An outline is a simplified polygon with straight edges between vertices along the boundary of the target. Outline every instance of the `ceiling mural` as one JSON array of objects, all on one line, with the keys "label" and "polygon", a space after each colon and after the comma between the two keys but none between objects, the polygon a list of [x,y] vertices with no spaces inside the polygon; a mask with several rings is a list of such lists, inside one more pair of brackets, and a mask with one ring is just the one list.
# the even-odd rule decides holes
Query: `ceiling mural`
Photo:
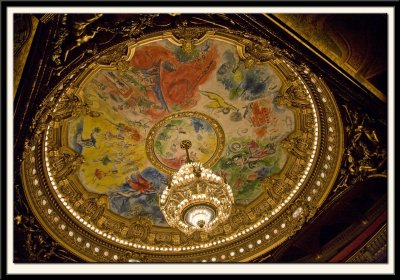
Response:
[{"label": "ceiling mural", "polygon": [[[266,64],[245,67],[238,54],[236,46],[219,40],[208,40],[188,52],[167,40],[161,40],[135,48],[133,56],[122,70],[101,69],[87,79],[78,92],[79,96],[96,116],[80,116],[69,123],[68,144],[85,159],[78,172],[79,179],[88,191],[108,194],[110,209],[125,217],[144,215],[151,217],[156,225],[167,226],[158,206],[158,197],[165,188],[164,182],[169,172],[177,171],[186,159],[186,153],[178,147],[182,140],[190,139],[193,144],[190,155],[191,159],[213,167],[215,172],[224,176],[232,187],[237,204],[248,204],[259,196],[263,190],[260,183],[267,177],[280,172],[287,159],[287,153],[280,143],[294,130],[295,122],[293,112],[283,105],[278,105],[275,100],[283,83],[270,65]],[[146,143],[150,152],[146,155]]]},{"label": "ceiling mural", "polygon": [[[141,40],[125,42],[96,55],[94,60],[71,73],[72,81],[61,82],[43,103],[36,119],[38,129],[35,136],[26,147],[22,173],[28,198],[49,233],[84,260],[105,262],[126,261],[160,262],[243,261],[271,250],[295,233],[320,207],[331,188],[341,160],[342,144],[340,115],[332,95],[322,79],[313,74],[305,65],[297,65],[286,57],[286,53],[255,36],[216,31],[186,30],[156,33]],[[170,177],[186,160],[186,152],[179,147],[183,140],[191,140],[190,158],[203,164],[224,179],[232,188],[234,204],[228,220],[211,232],[198,232],[188,235],[168,226],[159,207],[160,197]]]}]

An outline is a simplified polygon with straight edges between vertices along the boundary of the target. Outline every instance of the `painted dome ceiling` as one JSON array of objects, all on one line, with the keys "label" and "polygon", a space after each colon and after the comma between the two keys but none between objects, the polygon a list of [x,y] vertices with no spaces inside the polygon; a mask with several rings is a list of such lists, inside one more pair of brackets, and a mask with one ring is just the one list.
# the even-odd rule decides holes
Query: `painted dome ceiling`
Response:
[{"label": "painted dome ceiling", "polygon": [[[59,84],[45,101],[37,121],[41,127],[39,134],[27,149],[30,160],[26,161],[23,168],[25,188],[38,216],[49,232],[67,248],[89,261],[201,262],[246,261],[252,256],[265,253],[289,238],[316,212],[330,190],[341,159],[340,151],[342,146],[340,117],[331,93],[322,80],[315,76],[305,65],[296,65],[284,53],[260,39],[213,31],[205,32],[191,40],[172,32],[152,35],[142,40],[123,43],[97,55],[95,60],[72,73],[69,81]],[[210,233],[198,232],[188,235],[168,226],[159,208],[159,198],[166,186],[167,177],[179,169],[186,159],[185,151],[179,147],[182,140],[191,140],[190,157],[224,178],[232,189],[235,203],[228,221]]]}]

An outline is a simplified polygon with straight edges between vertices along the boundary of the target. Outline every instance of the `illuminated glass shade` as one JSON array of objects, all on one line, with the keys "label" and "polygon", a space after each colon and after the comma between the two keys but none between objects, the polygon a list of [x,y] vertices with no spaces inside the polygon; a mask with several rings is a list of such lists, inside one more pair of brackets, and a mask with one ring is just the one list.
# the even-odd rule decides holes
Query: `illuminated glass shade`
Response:
[{"label": "illuminated glass shade", "polygon": [[209,206],[205,205],[195,205],[186,210],[186,211],[184,215],[184,219],[186,223],[191,225],[197,228],[202,228],[209,225],[214,219],[215,217],[215,212],[213,208]]}]

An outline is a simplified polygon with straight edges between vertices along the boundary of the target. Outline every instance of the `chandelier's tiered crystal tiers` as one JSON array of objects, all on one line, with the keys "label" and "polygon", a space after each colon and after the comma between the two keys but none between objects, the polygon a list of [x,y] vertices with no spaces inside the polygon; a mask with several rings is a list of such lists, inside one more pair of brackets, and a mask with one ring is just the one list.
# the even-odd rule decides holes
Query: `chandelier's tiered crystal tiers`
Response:
[{"label": "chandelier's tiered crystal tiers", "polygon": [[191,146],[191,142],[188,139],[181,142],[181,148],[186,150],[187,158],[187,163],[181,166],[178,172],[175,173],[161,196],[160,203],[161,210],[170,226],[176,228],[189,235],[198,230],[205,231],[210,231],[228,219],[234,199],[230,186],[219,176],[215,174],[209,169],[204,168],[202,164],[198,162],[194,162],[190,160],[188,150]]}]

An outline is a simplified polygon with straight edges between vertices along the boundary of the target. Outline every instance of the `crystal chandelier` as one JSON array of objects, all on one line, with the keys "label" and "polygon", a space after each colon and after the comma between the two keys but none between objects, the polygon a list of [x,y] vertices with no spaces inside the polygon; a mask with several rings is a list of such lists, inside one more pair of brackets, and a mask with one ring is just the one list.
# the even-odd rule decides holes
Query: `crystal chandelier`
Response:
[{"label": "crystal chandelier", "polygon": [[188,235],[196,231],[201,231],[210,232],[218,225],[226,221],[229,216],[234,199],[230,186],[219,176],[213,174],[211,170],[204,168],[202,164],[198,162],[194,162],[190,159],[188,150],[192,145],[189,140],[183,140],[181,144],[181,148],[186,150],[187,162],[175,173],[169,181],[166,188],[162,194],[160,200],[160,208],[167,222],[170,226],[178,229]]}]

